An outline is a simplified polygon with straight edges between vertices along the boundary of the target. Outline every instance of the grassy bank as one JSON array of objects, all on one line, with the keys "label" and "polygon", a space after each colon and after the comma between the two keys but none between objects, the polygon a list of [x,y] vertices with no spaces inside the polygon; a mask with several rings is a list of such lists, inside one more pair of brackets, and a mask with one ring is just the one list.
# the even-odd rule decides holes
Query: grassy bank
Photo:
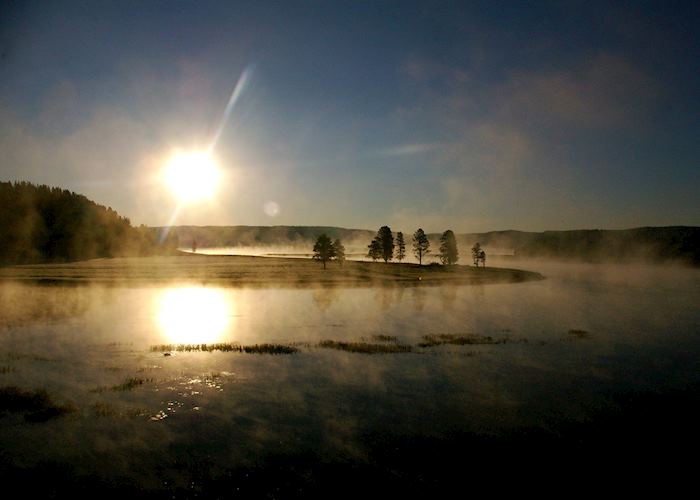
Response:
[{"label": "grassy bank", "polygon": [[168,257],[146,257],[99,259],[71,263],[9,266],[0,268],[0,280],[35,280],[77,282],[161,282],[179,281],[225,285],[280,286],[366,286],[390,284],[440,284],[444,283],[467,284],[512,283],[542,279],[541,274],[514,269],[494,268],[479,268],[457,265],[451,266],[361,262],[347,261],[342,266],[332,261],[324,271],[322,264],[309,259],[233,256],[180,255]]}]

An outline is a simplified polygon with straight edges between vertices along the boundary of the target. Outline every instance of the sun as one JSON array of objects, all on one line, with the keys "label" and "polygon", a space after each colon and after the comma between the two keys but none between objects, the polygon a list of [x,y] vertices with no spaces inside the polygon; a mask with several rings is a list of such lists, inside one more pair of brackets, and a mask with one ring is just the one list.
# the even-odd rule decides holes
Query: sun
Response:
[{"label": "sun", "polygon": [[163,170],[163,177],[166,184],[178,198],[182,202],[193,202],[213,198],[219,183],[221,175],[217,164],[210,154],[203,152],[177,153],[168,161]]}]

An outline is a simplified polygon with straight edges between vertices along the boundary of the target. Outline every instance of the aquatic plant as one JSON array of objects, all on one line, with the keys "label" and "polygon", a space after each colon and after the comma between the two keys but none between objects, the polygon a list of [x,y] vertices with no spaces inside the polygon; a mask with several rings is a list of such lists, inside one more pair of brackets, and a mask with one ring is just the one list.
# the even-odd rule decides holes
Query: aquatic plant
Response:
[{"label": "aquatic plant", "polygon": [[324,340],[319,342],[318,347],[340,350],[348,352],[367,354],[407,353],[412,351],[412,346],[403,344],[392,344],[390,343],[376,344],[364,342],[344,342],[329,340]]},{"label": "aquatic plant", "polygon": [[146,383],[154,381],[152,378],[146,378],[130,377],[120,384],[115,385],[111,386],[101,386],[91,390],[90,392],[100,393],[108,391],[113,391],[117,392],[122,391],[129,391]]},{"label": "aquatic plant", "polygon": [[208,352],[218,351],[225,352],[232,352],[260,354],[289,354],[298,352],[298,349],[292,346],[277,344],[258,344],[247,346],[238,344],[224,343],[218,343],[214,344],[175,344],[154,346],[150,349],[153,351],[166,351],[191,352],[195,351]]},{"label": "aquatic plant", "polygon": [[23,414],[26,421],[31,422],[44,422],[52,418],[60,416],[75,411],[74,407],[70,405],[61,405],[56,403],[45,390],[41,389],[33,391],[25,391],[15,386],[5,386],[0,388],[0,415],[7,413]]},{"label": "aquatic plant", "polygon": [[398,341],[397,336],[378,334],[380,335],[374,335],[373,334],[372,339],[378,342],[396,342]]},{"label": "aquatic plant", "polygon": [[235,343],[216,343],[214,344],[164,344],[151,346],[151,352],[162,352],[167,353],[171,351],[186,352],[200,351],[205,352],[219,351],[226,352],[236,352],[252,354],[292,354],[298,352],[298,348],[290,345],[265,343],[246,346]]},{"label": "aquatic plant", "polygon": [[473,334],[460,335],[456,334],[433,334],[423,336],[424,341],[418,344],[419,347],[427,348],[446,344],[453,345],[485,345],[504,344],[508,342],[508,339],[495,339],[490,336],[486,336]]},{"label": "aquatic plant", "polygon": [[298,348],[290,346],[277,344],[257,344],[250,346],[243,346],[243,352],[251,354],[271,354],[275,355],[280,354],[292,354],[297,352],[300,350]]}]

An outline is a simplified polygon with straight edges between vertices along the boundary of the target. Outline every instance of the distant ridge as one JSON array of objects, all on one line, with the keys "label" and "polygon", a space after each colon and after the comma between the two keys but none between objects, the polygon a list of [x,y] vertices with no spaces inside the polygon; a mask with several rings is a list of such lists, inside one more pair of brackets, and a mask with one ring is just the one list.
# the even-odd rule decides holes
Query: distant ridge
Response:
[{"label": "distant ridge", "polygon": [[613,261],[650,260],[658,262],[677,261],[694,265],[700,265],[700,227],[690,226],[668,226],[666,227],[643,227],[620,230],[579,230],[535,232],[509,231],[500,231],[459,235],[458,240],[462,243],[477,241],[487,247],[511,248],[515,255],[525,257],[551,257],[592,261]]},{"label": "distant ridge", "polygon": [[339,238],[345,242],[370,240],[377,232],[361,229],[350,229],[328,226],[254,226],[238,225],[236,226],[173,226],[170,230],[171,234],[175,235],[179,238],[180,244],[186,247],[195,239],[199,247],[238,247],[261,246],[308,246],[313,243],[320,234],[324,233],[332,239]]},{"label": "distant ridge", "polygon": [[[615,262],[641,260],[660,262],[676,261],[700,267],[700,226],[669,226],[665,227],[643,227],[619,230],[579,230],[532,232],[512,230],[456,234],[462,257],[468,256],[468,249],[477,241],[489,250],[525,257],[538,257],[591,261],[611,261]],[[327,226],[175,226],[171,230],[179,239],[181,245],[188,246],[195,239],[199,247],[292,246],[307,249],[322,232],[333,239],[340,238],[346,243],[366,246],[375,235],[377,231]],[[438,246],[439,233],[428,234],[435,250]],[[412,232],[404,231],[408,244]]]}]

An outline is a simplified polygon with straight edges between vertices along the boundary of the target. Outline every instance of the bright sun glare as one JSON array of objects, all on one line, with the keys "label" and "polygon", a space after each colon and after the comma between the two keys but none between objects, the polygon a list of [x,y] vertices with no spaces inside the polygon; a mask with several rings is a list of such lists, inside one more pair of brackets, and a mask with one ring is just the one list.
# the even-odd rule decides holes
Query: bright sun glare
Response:
[{"label": "bright sun glare", "polygon": [[170,342],[188,344],[221,342],[222,338],[228,327],[231,316],[231,305],[222,292],[217,289],[194,287],[169,289],[165,292],[160,300],[158,317],[161,328]]},{"label": "bright sun glare", "polygon": [[214,195],[220,179],[220,171],[214,159],[207,152],[192,152],[175,154],[166,165],[163,172],[164,179],[169,188],[173,191],[181,202],[191,202],[209,199]]}]

